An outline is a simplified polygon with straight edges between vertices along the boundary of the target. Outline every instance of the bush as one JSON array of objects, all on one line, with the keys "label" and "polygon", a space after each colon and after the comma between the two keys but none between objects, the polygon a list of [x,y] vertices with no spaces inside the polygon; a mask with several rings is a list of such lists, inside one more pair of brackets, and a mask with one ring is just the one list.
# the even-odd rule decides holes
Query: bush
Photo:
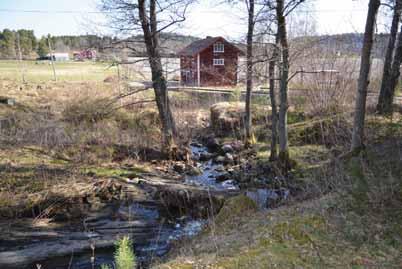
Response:
[{"label": "bush", "polygon": [[76,125],[79,125],[83,123],[95,123],[111,117],[113,115],[108,108],[108,104],[110,101],[102,98],[98,99],[92,99],[86,98],[88,99],[84,99],[76,100],[68,104],[65,108],[62,113],[63,120],[67,122],[72,123]]},{"label": "bush", "polygon": [[116,243],[116,251],[114,255],[116,266],[117,269],[132,269],[136,267],[136,259],[132,246],[132,242],[128,236],[125,236]]}]

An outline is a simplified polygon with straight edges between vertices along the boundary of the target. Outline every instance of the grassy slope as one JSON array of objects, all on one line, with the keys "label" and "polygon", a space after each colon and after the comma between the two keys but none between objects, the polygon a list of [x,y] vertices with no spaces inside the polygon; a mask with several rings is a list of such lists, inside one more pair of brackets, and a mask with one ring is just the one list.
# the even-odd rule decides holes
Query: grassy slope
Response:
[{"label": "grassy slope", "polygon": [[[401,159],[402,145],[399,141],[402,134],[402,127],[399,119],[390,124],[379,119],[370,118],[368,128],[370,143],[365,154],[359,157],[342,161],[328,162],[330,154],[325,147],[314,145],[293,146],[292,155],[299,162],[298,184],[305,188],[302,193],[311,191],[313,197],[302,202],[291,201],[282,207],[264,212],[244,211],[240,213],[235,208],[224,211],[238,212],[230,216],[223,216],[227,221],[221,223],[219,214],[206,231],[195,239],[185,243],[163,263],[153,266],[158,269],[217,268],[383,268],[402,268],[402,178]],[[267,154],[259,151],[258,158],[266,158]]]},{"label": "grassy slope", "polygon": [[[88,62],[56,62],[55,67],[58,80],[63,81],[101,81],[108,76],[117,75],[117,71],[116,67],[110,67],[110,65],[106,63]],[[0,79],[9,79],[19,81],[22,79],[21,70],[24,70],[26,81],[31,82],[44,82],[53,80],[53,71],[51,66],[48,61],[23,61],[21,65],[18,61],[0,61]]]}]

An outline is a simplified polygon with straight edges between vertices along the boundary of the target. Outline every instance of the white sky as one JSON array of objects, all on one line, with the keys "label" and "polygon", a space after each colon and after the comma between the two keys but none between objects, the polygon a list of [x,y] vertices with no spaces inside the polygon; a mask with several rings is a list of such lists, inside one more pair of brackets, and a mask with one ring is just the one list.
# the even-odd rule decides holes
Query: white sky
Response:
[{"label": "white sky", "polygon": [[[96,11],[96,0],[0,0],[0,29],[6,28],[15,29],[22,28],[33,29],[38,36],[50,33],[54,35],[69,34],[83,34],[97,31],[106,32],[98,27],[103,21],[98,14],[85,14],[85,11]],[[226,5],[216,5],[221,0],[198,0],[198,3],[191,6],[187,15],[187,20],[178,32],[203,37],[207,35],[214,36],[223,36],[232,39],[240,39],[246,31],[246,26],[242,18],[242,12]],[[358,32],[363,32],[367,11],[368,0],[306,0],[311,3],[313,8],[300,8],[302,16],[307,16],[315,18],[317,34],[328,34]],[[83,13],[62,14],[55,11],[79,11]],[[37,10],[46,11],[40,13],[18,12],[22,10],[27,11]],[[379,32],[384,30],[383,23],[380,19],[378,26]],[[98,23],[90,25],[82,23],[89,20]]]}]

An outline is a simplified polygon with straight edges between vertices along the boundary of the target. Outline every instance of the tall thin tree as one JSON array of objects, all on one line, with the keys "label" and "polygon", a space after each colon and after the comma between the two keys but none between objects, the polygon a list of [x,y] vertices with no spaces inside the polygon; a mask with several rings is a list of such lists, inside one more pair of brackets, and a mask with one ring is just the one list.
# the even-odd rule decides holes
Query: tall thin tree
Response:
[{"label": "tall thin tree", "polygon": [[393,63],[393,59],[396,40],[401,16],[402,0],[394,0],[393,12],[393,16],[388,44],[384,61],[383,73],[379,97],[377,105],[377,111],[381,114],[385,114],[390,113],[393,101],[391,85],[390,85],[392,73],[391,67]]},{"label": "tall thin tree", "polygon": [[277,159],[278,153],[277,145],[278,141],[278,132],[277,134],[278,126],[278,116],[276,96],[275,88],[275,84],[276,67],[278,60],[279,53],[278,52],[278,38],[276,37],[275,45],[273,48],[273,52],[272,57],[269,61],[269,68],[268,72],[269,82],[269,92],[271,104],[271,115],[272,121],[271,119],[272,124],[271,129],[271,141],[270,160],[273,161]]},{"label": "tall thin tree", "polygon": [[276,0],[276,9],[277,31],[277,42],[279,46],[279,51],[280,63],[279,67],[280,71],[279,93],[280,99],[279,109],[278,126],[279,153],[278,156],[279,162],[285,173],[291,169],[291,165],[289,153],[288,138],[288,131],[287,120],[289,103],[288,105],[288,93],[289,71],[290,64],[289,57],[289,46],[287,32],[287,23],[286,17],[300,5],[306,1],[304,0],[291,0],[287,1],[283,0]]},{"label": "tall thin tree", "polygon": [[353,129],[351,148],[352,152],[360,151],[363,147],[364,135],[364,127],[366,107],[367,91],[369,83],[369,78],[371,66],[371,55],[373,44],[374,37],[375,27],[378,11],[381,3],[380,0],[370,0],[365,29],[363,44],[361,55],[360,71],[358,80],[357,91]]},{"label": "tall thin tree", "polygon": [[[393,61],[391,67],[390,75],[388,80],[387,83],[387,90],[383,100],[382,107],[383,114],[392,114],[393,110],[393,104],[395,92],[398,82],[400,75],[400,67],[402,63],[402,36],[401,32],[398,36],[397,44],[395,50]],[[402,26],[401,29],[402,31]]]},{"label": "tall thin tree", "polygon": [[246,145],[250,145],[252,137],[252,125],[251,102],[251,96],[253,85],[253,46],[254,28],[255,20],[254,15],[254,11],[255,7],[254,0],[248,0],[246,2],[248,10],[248,21],[247,44],[247,55],[246,86],[246,90],[245,111],[245,115]]},{"label": "tall thin tree", "polygon": [[285,11],[285,7],[284,0],[277,0],[276,10],[277,20],[277,30],[278,42],[280,46],[281,63],[280,68],[280,95],[279,118],[278,124],[279,152],[279,160],[285,170],[288,170],[290,167],[288,145],[287,115],[288,111],[288,88],[289,66],[289,48],[287,36],[286,22]]}]

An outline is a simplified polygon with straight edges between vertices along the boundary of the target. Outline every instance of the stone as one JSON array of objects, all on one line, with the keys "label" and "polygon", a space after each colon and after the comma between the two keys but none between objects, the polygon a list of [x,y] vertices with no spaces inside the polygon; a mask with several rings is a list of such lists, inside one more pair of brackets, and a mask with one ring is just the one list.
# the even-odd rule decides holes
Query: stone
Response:
[{"label": "stone", "polygon": [[179,162],[178,162],[174,164],[173,169],[175,172],[180,173],[184,173],[186,171],[186,167],[185,163]]},{"label": "stone", "polygon": [[221,174],[215,177],[216,181],[221,182],[229,180],[230,176],[228,173],[225,173]]},{"label": "stone", "polygon": [[197,167],[189,165],[190,166],[187,166],[186,170],[186,174],[190,176],[197,176],[202,174],[203,173],[201,169]]},{"label": "stone", "polygon": [[248,197],[244,195],[240,195],[235,197],[230,198],[224,202],[224,204],[222,208],[219,212],[215,219],[217,225],[220,226],[227,223],[236,223],[237,219],[242,217],[246,214],[258,211],[258,205],[253,200]]},{"label": "stone", "polygon": [[228,190],[237,190],[240,188],[236,185],[235,181],[231,180],[227,180],[223,182],[222,183],[222,187],[223,187]]},{"label": "stone", "polygon": [[239,141],[235,141],[231,143],[231,146],[235,152],[239,152],[244,149],[244,145],[243,142]]},{"label": "stone", "polygon": [[245,107],[243,102],[223,102],[212,105],[210,109],[211,121],[211,126],[214,131],[216,135],[221,136],[231,135],[235,134],[239,134],[240,130],[243,125],[243,119],[245,115]]},{"label": "stone", "polygon": [[202,148],[203,146],[201,143],[197,142],[192,142],[190,145],[195,147]]},{"label": "stone", "polygon": [[200,155],[199,160],[202,161],[208,161],[213,158],[214,155],[212,153],[206,152],[202,152]]},{"label": "stone", "polygon": [[220,165],[218,166],[214,169],[216,172],[221,172],[225,171],[225,169],[223,165]]},{"label": "stone", "polygon": [[208,137],[206,143],[207,148],[210,150],[215,151],[219,149],[220,145],[218,140],[214,137]]},{"label": "stone", "polygon": [[224,163],[226,159],[225,156],[217,156],[214,161],[216,162],[214,163]]},{"label": "stone", "polygon": [[226,153],[224,157],[225,159],[224,158],[224,163],[229,164],[233,164],[234,162],[234,158],[232,154],[228,153]]},{"label": "stone", "polygon": [[222,151],[225,153],[233,153],[234,151],[233,147],[229,144],[224,144],[222,147]]},{"label": "stone", "polygon": [[267,197],[267,205],[270,206],[275,206],[280,199],[280,197],[276,191],[270,191],[268,196]]}]

